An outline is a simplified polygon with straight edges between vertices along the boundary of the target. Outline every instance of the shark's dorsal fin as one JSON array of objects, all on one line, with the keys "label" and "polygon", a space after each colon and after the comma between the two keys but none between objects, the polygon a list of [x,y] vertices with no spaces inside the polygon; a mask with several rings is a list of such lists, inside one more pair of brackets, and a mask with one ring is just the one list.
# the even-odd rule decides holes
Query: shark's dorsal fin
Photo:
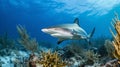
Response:
[{"label": "shark's dorsal fin", "polygon": [[79,19],[77,18],[75,18],[74,23],[78,24],[79,26]]},{"label": "shark's dorsal fin", "polygon": [[58,40],[57,44],[63,43],[62,42],[66,39],[62,39],[62,38]]}]

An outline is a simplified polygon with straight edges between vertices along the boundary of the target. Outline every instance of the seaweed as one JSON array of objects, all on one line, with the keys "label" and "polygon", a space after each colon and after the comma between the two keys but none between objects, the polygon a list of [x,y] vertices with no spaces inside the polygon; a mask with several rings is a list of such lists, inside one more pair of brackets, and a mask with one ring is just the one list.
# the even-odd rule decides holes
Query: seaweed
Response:
[{"label": "seaweed", "polygon": [[38,52],[38,41],[37,43],[36,39],[32,38],[31,39],[27,32],[25,28],[23,26],[19,25],[17,25],[17,29],[20,36],[20,39],[18,41],[19,43],[25,47],[25,48],[33,53],[36,52]]},{"label": "seaweed", "polygon": [[10,54],[12,50],[13,49],[17,48],[15,46],[15,41],[9,38],[7,32],[2,36],[0,36],[0,56],[9,55],[10,55]]},{"label": "seaweed", "polygon": [[113,57],[113,55],[112,54],[114,50],[114,46],[113,46],[111,41],[109,40],[105,40],[105,44],[104,45],[107,51],[108,57],[114,58]]},{"label": "seaweed", "polygon": [[15,41],[9,38],[8,37],[8,33],[7,32],[2,36],[0,36],[0,45],[3,47],[1,49],[9,48],[13,48],[15,44]]}]

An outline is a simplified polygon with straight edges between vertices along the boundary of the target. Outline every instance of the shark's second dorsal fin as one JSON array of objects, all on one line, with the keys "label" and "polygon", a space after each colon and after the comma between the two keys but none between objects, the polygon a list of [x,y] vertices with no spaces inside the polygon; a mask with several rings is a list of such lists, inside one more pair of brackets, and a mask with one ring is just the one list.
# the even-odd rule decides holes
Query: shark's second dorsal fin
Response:
[{"label": "shark's second dorsal fin", "polygon": [[78,24],[79,26],[79,19],[77,18],[75,18],[74,23]]}]

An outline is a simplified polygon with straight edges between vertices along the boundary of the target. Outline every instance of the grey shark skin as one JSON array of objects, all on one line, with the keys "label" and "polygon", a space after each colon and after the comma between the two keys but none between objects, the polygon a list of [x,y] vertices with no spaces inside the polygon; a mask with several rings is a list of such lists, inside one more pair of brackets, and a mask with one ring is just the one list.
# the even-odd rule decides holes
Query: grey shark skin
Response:
[{"label": "grey shark skin", "polygon": [[52,27],[41,29],[41,31],[42,31],[49,34],[54,37],[58,38],[59,39],[57,43],[59,44],[65,40],[77,40],[84,39],[89,43],[90,43],[89,39],[93,36],[95,29],[95,27],[89,35],[88,35],[84,29],[80,27],[78,23],[79,23],[79,21],[77,17],[76,19],[75,19],[73,24],[65,24],[57,25]]}]

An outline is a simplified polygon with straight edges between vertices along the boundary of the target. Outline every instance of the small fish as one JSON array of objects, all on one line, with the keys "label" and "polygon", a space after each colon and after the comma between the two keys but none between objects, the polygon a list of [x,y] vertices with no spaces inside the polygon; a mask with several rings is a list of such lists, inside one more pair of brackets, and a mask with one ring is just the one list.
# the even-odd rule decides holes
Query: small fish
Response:
[{"label": "small fish", "polygon": [[54,37],[58,38],[59,39],[57,43],[59,44],[66,40],[79,40],[84,39],[89,43],[90,43],[89,39],[93,36],[95,29],[94,27],[92,31],[89,35],[88,35],[84,29],[80,27],[81,26],[77,23],[79,23],[79,19],[77,18],[75,19],[73,24],[63,24],[54,26],[47,28],[41,29],[41,31],[44,31],[42,32],[47,33]]}]

